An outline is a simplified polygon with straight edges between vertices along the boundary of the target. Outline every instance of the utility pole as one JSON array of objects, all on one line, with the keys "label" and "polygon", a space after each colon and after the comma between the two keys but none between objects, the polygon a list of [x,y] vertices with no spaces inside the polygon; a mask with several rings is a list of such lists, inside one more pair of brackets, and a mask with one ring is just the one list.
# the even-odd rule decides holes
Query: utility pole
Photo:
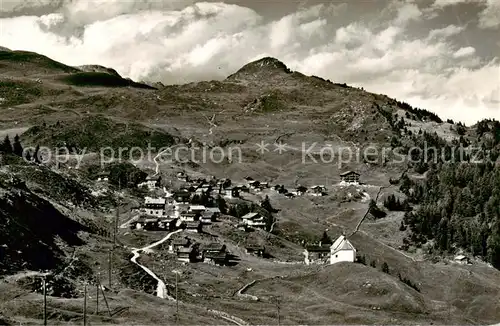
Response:
[{"label": "utility pole", "polygon": [[100,273],[98,273],[96,287],[96,315],[100,314],[99,313],[99,287],[100,281],[99,283]]},{"label": "utility pole", "polygon": [[86,317],[87,299],[87,284],[84,284],[84,298],[83,315],[83,325],[86,326],[87,324]]},{"label": "utility pole", "polygon": [[46,276],[44,275],[42,279],[43,287],[44,305],[43,313],[44,325],[45,326],[47,325],[47,306],[46,293],[47,295],[46,286]]},{"label": "utility pole", "polygon": [[98,285],[101,290],[106,306],[107,307],[108,313],[110,317],[112,316],[111,313],[108,302],[106,296],[104,292],[104,290],[100,283],[100,280],[98,280]]},{"label": "utility pole", "polygon": [[120,197],[121,185],[121,181],[119,178],[118,183],[119,181],[119,186],[118,203],[116,209],[116,216],[113,222],[112,221],[113,233],[113,241],[112,248],[109,253],[108,265],[109,269],[108,270],[109,286],[110,290],[112,286],[112,267],[113,253],[115,249],[116,245],[117,232],[119,216]]},{"label": "utility pole", "polygon": [[278,326],[280,326],[281,321],[280,312],[280,301],[279,297],[276,297],[277,314],[278,322]]},{"label": "utility pole", "polygon": [[112,262],[113,254],[112,256],[112,251],[110,248],[108,255],[108,278],[109,286],[110,290],[112,286]]},{"label": "utility pole", "polygon": [[116,209],[116,215],[115,220],[113,224],[113,250],[116,245],[116,241],[118,225],[119,217],[119,210],[121,203],[121,181],[119,178],[119,184],[118,199],[118,203]]},{"label": "utility pole", "polygon": [[178,323],[179,317],[179,309],[178,292],[178,273],[176,270],[176,287],[175,285],[176,291],[176,324]]}]

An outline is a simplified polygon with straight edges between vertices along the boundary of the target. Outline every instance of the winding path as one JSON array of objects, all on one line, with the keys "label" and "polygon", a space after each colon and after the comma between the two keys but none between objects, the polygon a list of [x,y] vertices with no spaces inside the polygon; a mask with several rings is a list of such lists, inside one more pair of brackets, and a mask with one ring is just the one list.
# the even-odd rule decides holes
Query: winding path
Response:
[{"label": "winding path", "polygon": [[157,154],[153,159],[154,162],[156,166],[155,169],[155,176],[159,174],[160,163],[157,160],[166,152],[173,149],[173,148],[184,145],[188,145],[191,144],[192,140],[191,137],[188,142],[189,143],[178,144],[171,147],[165,149]]},{"label": "winding path", "polygon": [[[354,230],[349,236],[350,237],[351,237],[358,232],[361,225],[366,218],[369,214],[370,212],[370,208],[368,208],[366,212],[362,218],[360,220],[356,226]],[[377,202],[380,195],[382,191],[383,190],[390,187],[390,185],[386,185],[388,186],[381,186],[379,189],[375,199],[375,203]]]},{"label": "winding path", "polygon": [[[180,229],[178,230],[167,234],[164,238],[145,247],[137,249],[133,249],[132,252],[134,255],[131,259],[132,262],[141,268],[158,282],[157,287],[156,294],[158,298],[167,299],[171,301],[175,301],[176,299],[168,295],[168,291],[165,283],[153,272],[148,268],[141,264],[137,262],[137,258],[139,258],[141,251],[146,251],[151,249],[163,243],[168,240],[171,236],[184,230]],[[225,312],[208,309],[206,310],[221,318],[231,322],[239,326],[250,325],[247,322],[235,316],[225,313]]]},{"label": "winding path", "polygon": [[259,301],[259,298],[256,296],[248,294],[246,294],[242,293],[244,292],[250,287],[254,285],[257,281],[258,280],[255,280],[245,285],[236,292],[236,295],[241,298],[245,298],[249,299],[253,301]]},{"label": "winding path", "polygon": [[172,235],[178,233],[182,231],[182,229],[177,230],[168,234],[162,239],[147,246],[139,249],[133,249],[132,252],[135,255],[131,259],[132,262],[140,267],[158,282],[157,289],[156,293],[158,297],[165,299],[165,298],[170,300],[175,301],[175,298],[169,296],[167,291],[166,284],[148,268],[144,266],[137,262],[137,258],[140,256],[140,252],[151,249],[163,243],[169,239]]},{"label": "winding path", "polygon": [[121,229],[124,229],[129,227],[131,223],[136,221],[137,220],[138,220],[140,215],[138,214],[134,215],[133,217],[122,224],[120,226]]}]

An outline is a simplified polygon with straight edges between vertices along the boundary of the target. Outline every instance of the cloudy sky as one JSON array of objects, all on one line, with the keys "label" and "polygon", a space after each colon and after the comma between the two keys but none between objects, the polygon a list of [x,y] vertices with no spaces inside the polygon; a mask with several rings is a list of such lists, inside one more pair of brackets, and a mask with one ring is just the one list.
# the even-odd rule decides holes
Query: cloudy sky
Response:
[{"label": "cloudy sky", "polygon": [[70,65],[98,64],[115,68],[122,75],[138,80],[160,81],[167,84],[210,79],[222,79],[246,63],[264,56],[275,56],[293,69],[334,81],[362,87],[369,91],[385,94],[437,113],[443,117],[463,121],[469,124],[486,117],[500,119],[500,0],[303,0],[228,0],[224,2],[181,0],[0,0],[0,45],[11,49],[35,51]]}]

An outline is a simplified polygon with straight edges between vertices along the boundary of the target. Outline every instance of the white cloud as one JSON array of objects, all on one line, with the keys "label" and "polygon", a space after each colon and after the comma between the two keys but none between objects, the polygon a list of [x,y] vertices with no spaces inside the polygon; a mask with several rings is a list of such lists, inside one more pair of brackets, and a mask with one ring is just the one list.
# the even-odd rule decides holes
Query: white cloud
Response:
[{"label": "white cloud", "polygon": [[47,6],[51,5],[54,1],[50,0],[3,0],[1,3],[0,8],[0,12],[12,12],[21,10],[27,8],[38,8]]},{"label": "white cloud", "polygon": [[422,13],[416,4],[410,3],[406,3],[398,9],[398,13],[396,19],[395,18],[395,23],[400,25],[403,24],[403,25],[411,21],[415,21],[421,19],[422,15]]},{"label": "white cloud", "polygon": [[456,35],[462,32],[466,28],[454,25],[448,25],[448,26],[444,28],[431,30],[429,33],[428,38],[430,40],[437,38],[447,38],[451,36]]},{"label": "white cloud", "polygon": [[[284,61],[290,68],[336,81],[361,86],[370,91],[381,93],[465,122],[473,122],[484,117],[500,117],[498,92],[500,81],[498,60],[483,62],[472,47],[460,47],[451,40],[465,28],[453,25],[430,31],[424,38],[416,38],[408,31],[408,22],[420,20],[421,12],[410,3],[397,7],[389,21],[379,22],[377,29],[361,20],[338,26],[338,17],[332,18],[336,11],[344,8],[321,5],[297,12],[272,22],[267,22],[253,10],[244,7],[219,3],[200,3],[181,9],[159,9],[157,2],[149,1],[154,10],[145,10],[140,6],[117,0],[107,3],[114,10],[96,15],[98,8],[78,3],[63,8],[57,13],[40,17],[19,17],[0,20],[3,30],[0,34],[0,44],[9,48],[36,51],[71,65],[98,64],[113,67],[121,74],[137,80],[160,80],[165,83],[175,83],[226,77],[249,61],[265,56],[274,56]],[[80,28],[78,33],[68,37],[68,31],[75,27]],[[164,1],[169,6],[175,6],[175,1]]]},{"label": "white cloud", "polygon": [[487,6],[481,13],[479,17],[479,27],[486,29],[498,29],[500,26],[500,0],[487,0]]},{"label": "white cloud", "polygon": [[456,5],[466,3],[472,3],[482,1],[484,0],[435,0],[433,4],[433,7],[442,8],[453,5]]},{"label": "white cloud", "polygon": [[473,55],[476,51],[475,48],[471,47],[462,47],[453,54],[453,57],[456,58],[460,58],[469,56]]},{"label": "white cloud", "polygon": [[478,27],[485,29],[498,29],[500,26],[500,0],[435,0],[432,7],[436,9],[441,9],[450,6],[469,3],[470,4],[476,4],[485,8],[481,11],[478,16]]}]

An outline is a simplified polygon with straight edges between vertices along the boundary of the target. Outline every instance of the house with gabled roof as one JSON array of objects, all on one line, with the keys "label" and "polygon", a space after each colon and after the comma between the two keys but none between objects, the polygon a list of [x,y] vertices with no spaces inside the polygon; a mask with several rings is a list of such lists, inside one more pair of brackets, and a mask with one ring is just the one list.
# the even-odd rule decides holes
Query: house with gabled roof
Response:
[{"label": "house with gabled roof", "polygon": [[252,180],[247,183],[247,186],[251,189],[255,189],[255,190],[259,189],[260,185],[260,182],[256,180]]},{"label": "house with gabled roof", "polygon": [[105,171],[98,173],[96,177],[96,180],[101,182],[101,181],[105,182],[109,181],[110,173],[106,171]]},{"label": "house with gabled roof", "polygon": [[180,214],[180,220],[184,222],[195,222],[199,220],[200,219],[200,215],[199,213],[189,212],[184,212]]},{"label": "house with gabled roof", "polygon": [[175,230],[177,225],[178,219],[174,218],[166,217],[162,217],[164,218],[159,218],[158,223],[158,228],[162,230],[174,231]]},{"label": "house with gabled roof", "polygon": [[180,248],[188,248],[191,244],[192,243],[190,239],[187,237],[183,237],[185,238],[180,238],[172,239],[170,242],[169,247],[169,251],[173,253],[178,252],[176,251]]},{"label": "house with gabled roof", "polygon": [[174,204],[189,204],[190,202],[191,197],[191,193],[188,191],[178,191],[173,194],[174,202]]},{"label": "house with gabled roof", "polygon": [[161,180],[161,176],[157,175],[151,175],[147,177],[146,178],[145,182],[142,183],[137,186],[140,187],[144,187],[144,186],[148,187],[149,190],[152,190],[159,186],[160,186]]},{"label": "house with gabled roof", "polygon": [[259,213],[255,212],[251,212],[241,217],[243,224],[245,224],[251,227],[253,227],[264,228],[266,224],[263,216]]},{"label": "house with gabled roof", "polygon": [[197,213],[201,213],[200,214],[206,210],[206,207],[203,205],[190,205],[189,208],[189,212]]},{"label": "house with gabled roof", "polygon": [[310,187],[310,194],[313,196],[322,196],[326,195],[326,187],[323,185],[315,185]]},{"label": "house with gabled roof", "polygon": [[197,261],[198,253],[198,244],[193,244],[192,246],[188,247],[181,247],[177,250],[176,255],[177,253],[177,259],[180,261],[190,263],[188,262],[193,262]]},{"label": "house with gabled roof", "polygon": [[306,246],[304,251],[305,259],[305,264],[308,265],[310,264],[325,263],[329,260],[331,250],[329,245],[324,245],[320,244],[318,245],[312,245]]},{"label": "house with gabled roof", "polygon": [[158,226],[158,217],[155,217],[147,215],[142,215],[136,220],[135,225],[135,229],[139,229],[138,230],[142,229],[151,231],[153,230],[157,230]]},{"label": "house with gabled roof", "polygon": [[260,181],[259,187],[262,189],[266,189],[270,187],[270,186],[269,182],[265,181],[261,182]]},{"label": "house with gabled roof", "polygon": [[201,214],[200,220],[204,223],[206,224],[210,224],[213,222],[215,222],[220,215],[220,209],[216,207],[207,207],[205,211]]},{"label": "house with gabled roof", "polygon": [[203,262],[218,265],[223,265],[227,263],[228,259],[228,254],[227,249],[225,244],[217,243],[210,243],[202,247]]},{"label": "house with gabled roof", "polygon": [[265,254],[265,247],[261,245],[251,244],[249,246],[248,244],[245,248],[247,254],[253,254],[258,256],[261,257]]},{"label": "house with gabled roof", "polygon": [[221,253],[226,252],[226,245],[221,243],[214,242],[205,245],[202,247],[202,251],[204,254],[207,253]]},{"label": "house with gabled roof", "polygon": [[454,259],[455,262],[461,264],[469,264],[470,262],[467,256],[466,256],[462,254],[455,256]]},{"label": "house with gabled roof", "polygon": [[228,255],[225,251],[220,253],[210,253],[204,254],[203,258],[205,263],[207,263],[215,265],[226,265],[228,262]]},{"label": "house with gabled roof", "polygon": [[164,216],[165,214],[166,202],[166,198],[159,198],[145,197],[144,200],[144,210],[145,214],[156,216]]},{"label": "house with gabled roof", "polygon": [[302,196],[307,193],[307,187],[303,186],[298,186],[295,191],[294,191],[291,193],[297,196]]},{"label": "house with gabled roof", "polygon": [[359,180],[360,174],[356,172],[352,171],[347,171],[341,174],[340,175],[341,182],[352,183],[359,183]]},{"label": "house with gabled roof", "polygon": [[305,264],[334,264],[340,262],[355,262],[356,258],[356,250],[352,244],[345,236],[346,235],[342,235],[335,240],[333,244],[327,243],[320,243],[316,245],[306,246],[304,251],[305,259]]},{"label": "house with gabled roof", "polygon": [[236,187],[227,187],[229,188],[225,188],[223,193],[224,197],[225,198],[230,199],[237,198],[241,197],[239,195],[239,189]]},{"label": "house with gabled roof", "polygon": [[208,184],[204,184],[199,186],[198,186],[195,191],[196,194],[199,195],[210,194],[212,190],[212,186]]},{"label": "house with gabled roof", "polygon": [[185,222],[185,231],[188,232],[197,233],[201,233],[203,228],[203,226],[202,222],[198,220],[199,221],[195,221]]},{"label": "house with gabled roof", "polygon": [[354,262],[356,259],[356,250],[349,240],[342,234],[339,238],[337,238],[330,248],[330,264],[334,264],[340,262]]}]

